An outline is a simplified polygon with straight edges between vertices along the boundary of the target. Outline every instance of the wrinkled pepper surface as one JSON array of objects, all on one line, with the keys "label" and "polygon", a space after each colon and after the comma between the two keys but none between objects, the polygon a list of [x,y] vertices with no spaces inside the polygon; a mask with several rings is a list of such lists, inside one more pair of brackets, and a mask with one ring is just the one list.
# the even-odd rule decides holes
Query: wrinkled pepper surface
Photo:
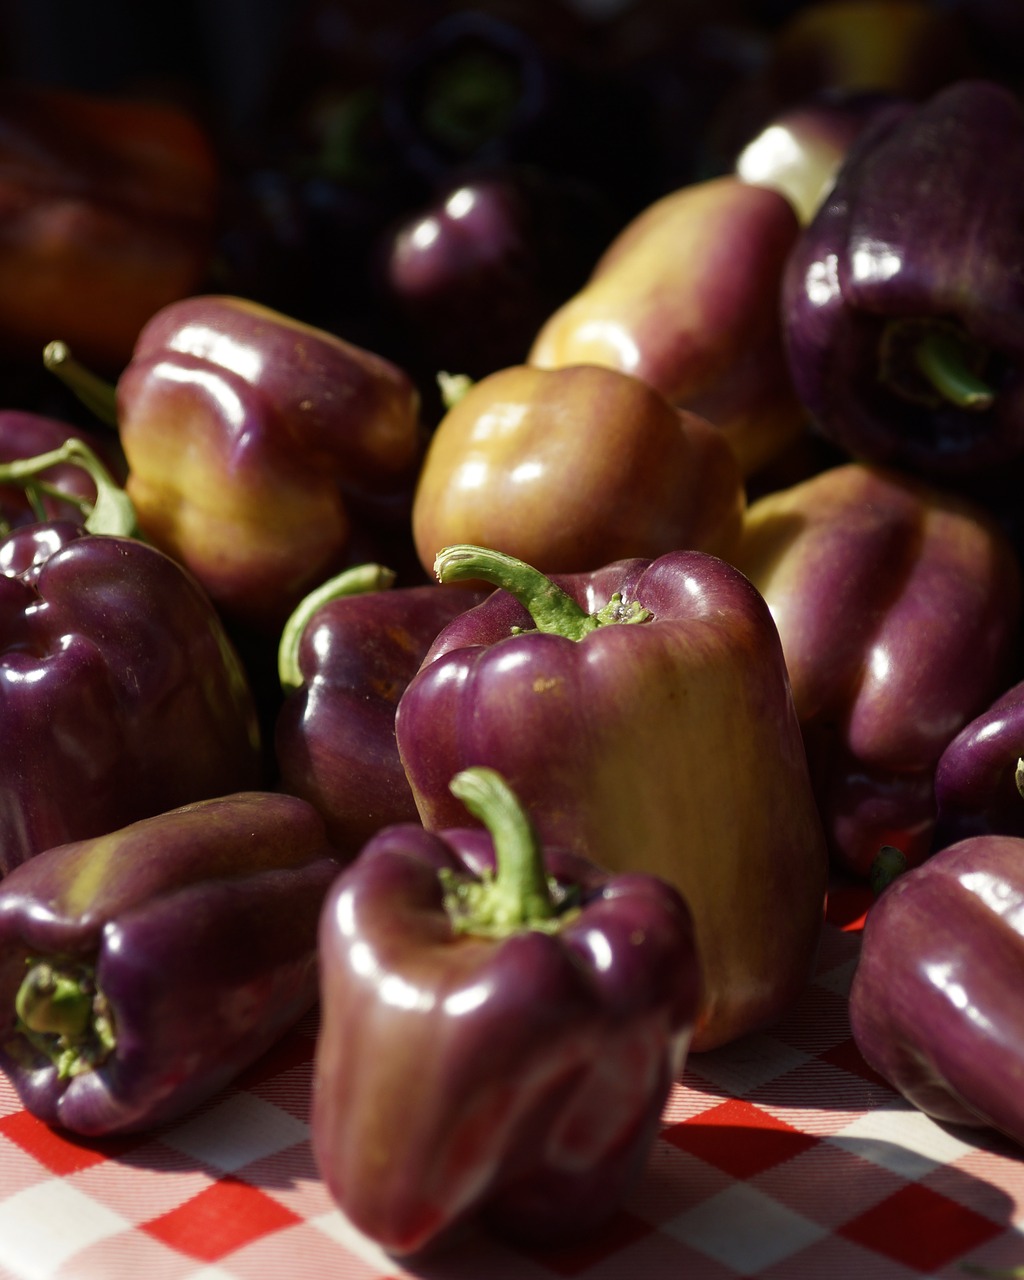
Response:
[{"label": "wrinkled pepper surface", "polygon": [[262,772],[258,724],[247,676],[207,595],[180,565],[160,551],[132,537],[91,533],[76,519],[20,525],[0,542],[0,756],[4,761],[4,784],[0,799],[0,875],[52,845],[94,836],[187,802],[257,785]]},{"label": "wrinkled pepper surface", "polygon": [[311,1129],[314,1154],[329,1191],[357,1227],[395,1254],[421,1253],[470,1216],[517,1240],[560,1242],[595,1228],[617,1207],[649,1155],[669,1089],[683,1066],[698,1004],[699,976],[690,912],[681,896],[664,881],[639,873],[610,874],[576,854],[541,842],[525,811],[499,774],[471,768],[452,780],[453,791],[485,826],[430,833],[415,824],[395,825],[376,835],[330,889],[320,928],[322,1019],[317,1048]]},{"label": "wrinkled pepper surface", "polygon": [[117,386],[117,419],[129,471],[127,487],[144,534],[192,571],[222,610],[245,622],[278,626],[303,595],[344,566],[360,519],[379,519],[384,524],[407,510],[421,453],[418,392],[403,371],[389,361],[333,335],[241,298],[207,296],[185,299],[158,312],[145,326]]},{"label": "wrinkled pepper surface", "polygon": [[686,186],[655,201],[618,234],[597,263],[587,284],[547,319],[532,344],[527,363],[547,369],[583,364],[606,365],[643,379],[673,403],[709,419],[723,432],[746,475],[767,463],[797,437],[806,420],[786,367],[779,313],[779,289],[786,263],[799,234],[798,218],[788,199],[777,191],[748,184],[731,174]]},{"label": "wrinkled pepper surface", "polygon": [[486,765],[502,773],[527,808],[545,843],[568,847],[615,871],[642,870],[675,883],[693,911],[705,984],[693,1048],[708,1049],[772,1021],[787,1007],[809,976],[821,930],[826,886],[826,852],[778,634],[763,599],[733,566],[701,552],[681,552],[614,563],[591,573],[546,578],[522,563],[481,548],[455,547],[442,551],[436,564],[440,581],[485,580],[503,588],[444,628],[400,700],[395,723],[399,749],[423,823],[434,831],[461,821],[447,782],[461,768]]},{"label": "wrinkled pepper surface", "polygon": [[785,338],[794,385],[820,431],[853,456],[954,483],[990,484],[999,478],[999,470],[1024,455],[1024,308],[1018,283],[1024,244],[1024,106],[1009,89],[985,80],[963,80],[947,87],[919,106],[894,105],[866,126],[841,165],[831,194],[800,238],[786,266],[782,298]]},{"label": "wrinkled pepper surface", "polygon": [[1024,1022],[1020,1014],[1020,978],[1024,954],[1024,839],[992,835],[967,838],[935,853],[927,862],[896,877],[869,910],[850,996],[850,1018],[855,1040],[864,1058],[914,1105],[944,1124],[992,1127],[1024,1144]]},{"label": "wrinkled pepper surface", "polygon": [[721,432],[701,416],[673,406],[656,390],[631,374],[593,364],[553,370],[511,365],[475,383],[454,402],[433,433],[419,477],[412,509],[413,537],[422,566],[429,572],[440,548],[459,542],[493,547],[548,572],[583,572],[627,556],[654,556],[684,547],[728,555],[738,538],[745,501],[741,472]]},{"label": "wrinkled pepper surface", "polygon": [[36,354],[54,337],[68,341],[83,357],[115,374],[128,359],[139,331],[156,310],[199,289],[209,270],[220,195],[219,166],[213,146],[200,123],[176,104],[127,100],[10,81],[0,87],[0,347],[20,356]]},{"label": "wrinkled pepper surface", "polygon": [[0,1066],[13,1082],[26,1109],[49,1124],[89,1137],[137,1131],[177,1118],[224,1086],[311,1007],[317,995],[316,937],[318,916],[328,888],[339,870],[315,810],[297,797],[261,792],[235,793],[176,809],[91,839],[50,848],[9,874],[0,885]]},{"label": "wrinkled pepper surface", "polygon": [[395,574],[381,566],[369,563],[344,571],[306,597],[284,625],[278,648],[278,671],[285,696],[274,722],[274,749],[282,789],[312,802],[325,819],[329,835],[341,855],[352,857],[380,827],[417,819],[416,806],[399,757],[394,726],[397,703],[441,627],[484,596],[463,586],[441,587],[436,584],[392,588]]},{"label": "wrinkled pepper surface", "polygon": [[882,844],[898,846],[913,865],[929,853],[936,817],[934,774],[939,757],[955,735],[1005,687],[1018,638],[1021,602],[1020,570],[1010,544],[992,520],[979,507],[905,475],[849,462],[755,501],[748,510],[736,563],[766,599],[779,631],[820,808],[835,861],[865,876]]}]

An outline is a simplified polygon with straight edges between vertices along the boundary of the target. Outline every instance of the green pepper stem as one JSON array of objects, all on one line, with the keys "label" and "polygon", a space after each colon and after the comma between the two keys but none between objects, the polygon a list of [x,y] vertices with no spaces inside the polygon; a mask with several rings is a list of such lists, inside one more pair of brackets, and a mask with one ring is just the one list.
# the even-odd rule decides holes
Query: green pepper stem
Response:
[{"label": "green pepper stem", "polygon": [[902,851],[895,846],[882,845],[872,864],[869,873],[869,881],[872,892],[876,898],[896,879],[907,870],[907,860]]},{"label": "green pepper stem", "polygon": [[[52,494],[76,506],[85,513],[85,527],[89,533],[128,537],[140,537],[133,504],[124,489],[118,484],[93,450],[81,440],[71,437],[57,449],[26,459],[17,459],[0,465],[0,484],[21,486],[30,492],[34,489]],[[96,498],[92,502],[38,480],[39,474],[52,467],[68,463],[78,466],[87,472],[96,487]]]},{"label": "green pepper stem", "polygon": [[312,617],[326,604],[338,598],[385,590],[392,586],[396,576],[395,571],[375,563],[366,563],[349,568],[321,584],[302,599],[284,624],[278,646],[278,678],[283,691],[287,693],[300,688],[304,682],[299,664],[299,650],[303,634]]},{"label": "green pepper stem", "polygon": [[488,830],[494,843],[496,869],[494,875],[473,882],[448,880],[450,892],[445,902],[458,931],[503,936],[522,929],[551,927],[558,912],[548,884],[542,850],[534,827],[512,788],[497,771],[484,767],[471,767],[454,776],[449,789]]},{"label": "green pepper stem", "polygon": [[44,349],[43,362],[46,369],[54,374],[76,395],[78,399],[106,425],[116,428],[118,423],[116,388],[80,363],[73,355],[66,343],[58,340],[49,343]]},{"label": "green pepper stem", "polygon": [[435,560],[434,573],[441,583],[482,580],[509,592],[527,609],[539,631],[578,640],[599,626],[598,620],[586,611],[561,588],[538,570],[516,558],[494,550],[466,544],[456,544],[440,550]]},{"label": "green pepper stem", "polygon": [[914,359],[917,368],[943,400],[963,409],[981,411],[990,408],[994,399],[993,389],[980,378],[971,366],[970,349],[961,336],[949,328],[928,327],[914,347]]},{"label": "green pepper stem", "polygon": [[15,996],[16,1028],[31,1045],[57,1066],[60,1079],[94,1068],[114,1051],[116,1042],[112,1020],[104,998],[96,989],[94,972],[89,966],[70,962],[60,964],[45,960],[30,960],[28,970]]}]

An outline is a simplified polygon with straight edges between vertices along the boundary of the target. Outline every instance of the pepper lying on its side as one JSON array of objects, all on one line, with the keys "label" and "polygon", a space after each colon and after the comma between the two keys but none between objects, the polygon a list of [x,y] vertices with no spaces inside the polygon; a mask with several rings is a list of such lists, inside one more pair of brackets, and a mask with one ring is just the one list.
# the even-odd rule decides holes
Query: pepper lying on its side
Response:
[{"label": "pepper lying on its side", "polygon": [[1015,837],[979,836],[959,841],[894,880],[870,910],[850,997],[851,1028],[862,1056],[915,1106],[943,1123],[992,1127],[1024,1144],[1024,1020],[1021,1016],[1020,978],[1024,962],[1024,840]]},{"label": "pepper lying on its side", "polygon": [[563,848],[540,844],[531,822],[499,773],[471,768],[452,780],[452,790],[488,828],[428,833],[416,824],[395,825],[378,834],[337,880],[324,907],[320,933],[322,1024],[317,1047],[312,1126],[313,1151],[327,1187],[353,1224],[394,1254],[421,1252],[466,1217],[479,1215],[495,1230],[518,1239],[559,1240],[591,1230],[615,1209],[649,1153],[670,1086],[682,1067],[697,1011],[699,976],[690,912],[669,884],[639,872],[613,875]]},{"label": "pepper lying on its side", "polygon": [[316,997],[316,926],[324,895],[339,869],[315,809],[296,797],[249,791],[186,806],[100,837],[52,848],[15,869],[0,883],[0,1066],[11,1079],[26,1109],[46,1122],[88,1136],[141,1130],[177,1118],[221,1088],[265,1050],[311,1007]]}]

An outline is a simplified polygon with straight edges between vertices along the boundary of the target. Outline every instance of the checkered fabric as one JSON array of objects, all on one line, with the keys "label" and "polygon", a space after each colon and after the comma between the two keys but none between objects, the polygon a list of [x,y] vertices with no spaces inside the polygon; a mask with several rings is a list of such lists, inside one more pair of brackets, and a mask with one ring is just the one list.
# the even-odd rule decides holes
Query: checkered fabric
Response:
[{"label": "checkered fabric", "polygon": [[231,1089],[182,1122],[145,1136],[101,1142],[69,1141],[27,1115],[0,1076],[0,1275],[6,1280],[280,1280],[392,1280],[413,1276],[438,1280],[728,1280],[743,1276],[777,1280],[906,1280],[1003,1272],[1024,1264],[1024,1153],[996,1135],[943,1128],[911,1109],[865,1066],[850,1037],[845,1000],[856,959],[863,892],[834,892],[816,977],[786,1021],[768,1033],[691,1059],[666,1108],[663,1127],[642,1182],[606,1231],[583,1246],[536,1252],[499,1245],[471,1229],[418,1269],[401,1266],[355,1232],[334,1206],[316,1172],[307,1135],[315,1018],[308,1019]]}]

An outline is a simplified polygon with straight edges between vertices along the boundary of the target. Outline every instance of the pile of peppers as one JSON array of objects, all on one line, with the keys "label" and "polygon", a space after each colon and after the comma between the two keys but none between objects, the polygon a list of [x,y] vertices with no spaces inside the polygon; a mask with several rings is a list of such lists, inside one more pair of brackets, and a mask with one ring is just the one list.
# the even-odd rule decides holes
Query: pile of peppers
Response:
[{"label": "pile of peppers", "polygon": [[356,1227],[396,1256],[423,1255],[473,1220],[514,1241],[553,1244],[599,1232],[643,1172],[671,1089],[686,1086],[687,1059],[768,1030],[793,1007],[814,969],[830,887],[875,884],[848,1010],[859,1051],[908,1100],[946,1125],[988,1126],[1024,1145],[1024,1042],[1017,990],[1024,904],[1024,85],[999,52],[1021,30],[1018,5],[869,0],[730,4],[721,15],[643,0],[598,17],[567,6],[420,4],[307,0],[297,9],[260,102],[228,121],[201,94],[168,101],[0,81],[0,872],[0,1066],[31,1113],[74,1139],[140,1131],[178,1119],[216,1095],[317,1005],[320,1025],[309,1105],[313,1154],[327,1190]]}]

